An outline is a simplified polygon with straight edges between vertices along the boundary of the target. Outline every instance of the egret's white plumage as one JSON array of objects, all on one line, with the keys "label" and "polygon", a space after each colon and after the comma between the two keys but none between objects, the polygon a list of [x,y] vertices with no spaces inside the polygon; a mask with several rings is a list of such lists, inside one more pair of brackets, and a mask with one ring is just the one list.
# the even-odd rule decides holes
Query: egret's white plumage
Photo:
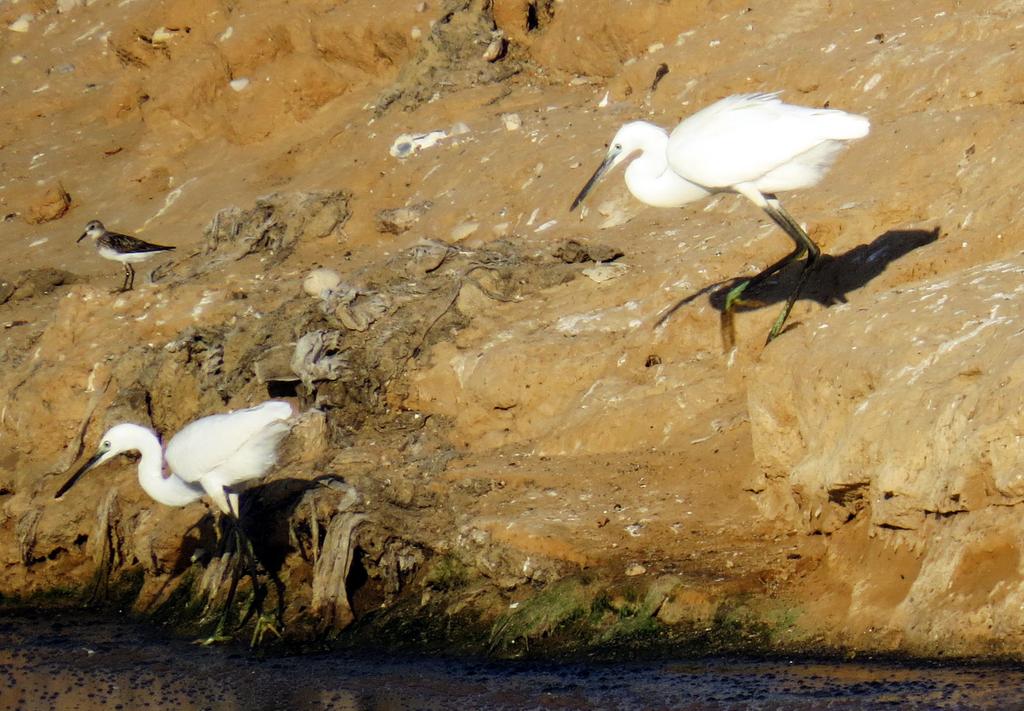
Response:
[{"label": "egret's white plumage", "polygon": [[170,469],[186,482],[200,485],[223,512],[237,514],[237,498],[230,504],[225,490],[247,481],[262,478],[276,462],[276,446],[290,430],[291,405],[281,401],[268,401],[251,408],[202,418],[186,426],[173,437],[166,449],[165,457]]},{"label": "egret's white plumage", "polygon": [[[135,424],[123,423],[110,428],[103,437],[96,454],[79,469],[61,488],[55,496],[60,497],[87,471],[123,452],[135,450],[141,454],[138,466],[139,482],[149,496],[160,503],[171,506],[184,506],[202,497],[204,491],[225,514],[238,517],[238,495],[231,489],[243,483],[262,478],[276,462],[276,447],[290,429],[291,405],[280,401],[268,401],[251,408],[205,417],[190,423],[171,439],[165,454],[156,435],[152,430]],[[163,475],[163,462],[165,457],[170,471],[168,477]]]},{"label": "egret's white plumage", "polygon": [[870,124],[867,118],[837,110],[803,107],[782,103],[777,92],[730,96],[715,103],[684,119],[669,135],[659,127],[641,121],[625,124],[616,134],[603,161],[569,208],[575,209],[605,172],[631,158],[625,177],[628,189],[640,201],[655,207],[677,207],[717,192],[735,192],[743,195],[767,213],[797,244],[794,251],[753,278],[733,288],[726,297],[725,313],[752,282],[764,280],[804,254],[808,255],[799,280],[769,335],[769,341],[779,333],[820,250],[782,206],[774,193],[811,187],[821,180],[847,141],[868,135]]},{"label": "egret's white plumage", "polygon": [[748,186],[759,193],[768,194],[811,187],[821,180],[844,146],[843,142],[867,136],[870,122],[864,117],[832,109],[818,109],[782,103],[777,92],[768,94],[746,94],[727,97],[697,112],[683,121],[672,131],[667,144],[667,161],[672,170],[685,179],[713,191],[728,190],[743,192],[739,186]]}]

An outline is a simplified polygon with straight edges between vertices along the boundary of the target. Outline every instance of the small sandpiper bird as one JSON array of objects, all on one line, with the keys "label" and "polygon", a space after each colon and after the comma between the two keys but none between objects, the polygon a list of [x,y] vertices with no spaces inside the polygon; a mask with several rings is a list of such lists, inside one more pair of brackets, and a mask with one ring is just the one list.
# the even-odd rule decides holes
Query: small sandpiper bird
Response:
[{"label": "small sandpiper bird", "polygon": [[133,288],[135,272],[132,263],[146,260],[158,253],[173,250],[174,246],[165,246],[149,243],[129,235],[108,231],[100,221],[94,219],[86,225],[83,234],[78,238],[77,243],[87,237],[91,238],[95,243],[100,256],[106,259],[122,262],[126,274],[120,291],[127,291]]}]

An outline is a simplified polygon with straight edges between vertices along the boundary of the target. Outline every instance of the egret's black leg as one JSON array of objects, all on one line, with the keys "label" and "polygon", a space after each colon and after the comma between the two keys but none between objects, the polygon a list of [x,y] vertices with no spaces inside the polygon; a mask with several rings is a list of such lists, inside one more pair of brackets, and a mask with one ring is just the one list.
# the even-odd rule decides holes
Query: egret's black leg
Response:
[{"label": "egret's black leg", "polygon": [[[263,605],[266,599],[267,589],[260,586],[258,576],[260,561],[250,538],[241,528],[240,521],[236,520],[240,548],[244,547],[248,565],[248,573],[252,582],[252,592],[247,609],[240,619],[236,631],[243,627],[255,617],[253,633],[249,644],[252,648],[260,644],[267,630],[279,638],[281,634],[278,628],[283,625],[284,584],[264,563],[264,569],[276,586],[278,599],[276,620],[272,621],[263,611]],[[236,576],[241,578],[241,568],[245,563],[239,559]]]},{"label": "egret's black leg", "polygon": [[799,259],[808,251],[805,247],[798,243],[794,250],[750,279],[741,282],[727,293],[721,317],[720,330],[724,351],[729,352],[735,344],[735,333],[733,317],[735,305],[759,305],[757,301],[753,302],[740,298],[744,291],[752,286],[757,286],[778,272],[792,262]]},{"label": "egret's black leg", "polygon": [[[232,567],[232,576],[228,591],[223,604],[222,612],[215,631],[203,644],[210,644],[231,639],[225,633],[236,593],[238,584],[241,577],[241,561],[237,559]],[[239,536],[239,531],[234,518],[227,516],[228,524],[233,528],[231,534],[235,556],[241,556],[241,548]],[[225,544],[222,548],[221,556],[232,553],[228,549],[225,536]]]},{"label": "egret's black leg", "polygon": [[820,253],[820,249],[773,195],[765,196],[767,201],[766,212],[797,244],[797,248],[790,256],[799,252],[806,251],[807,255],[804,265],[794,289],[789,296],[783,309],[777,318],[767,338],[766,344],[770,342],[780,333],[785,322],[803,287],[814,268]]},{"label": "egret's black leg", "polygon": [[792,262],[800,258],[806,253],[811,264],[820,254],[820,249],[785,209],[774,195],[766,195],[763,209],[776,223],[796,243],[794,250],[781,259],[771,265],[754,277],[733,288],[727,296],[726,301],[727,309],[746,288],[760,283],[779,271]]},{"label": "egret's black leg", "polygon": [[758,285],[762,282],[779,271],[790,263],[800,258],[806,252],[805,248],[801,246],[797,246],[794,250],[753,277],[740,283],[728,292],[725,301],[725,310],[730,312],[734,304],[740,304],[744,303],[740,299],[741,294],[749,287]]},{"label": "egret's black leg", "polygon": [[820,254],[820,249],[785,209],[774,194],[763,195],[751,186],[736,186],[738,191],[764,210],[772,219],[795,243],[795,249],[751,279],[743,281],[728,292],[722,314],[722,323],[721,328],[726,350],[730,350],[734,342],[732,312],[734,305],[741,303],[740,298],[743,292],[753,284],[758,284],[806,254],[806,260],[795,288],[788,298],[784,307],[769,333],[766,343],[774,339],[781,331],[789,314]]},{"label": "egret's black leg", "polygon": [[[238,627],[244,626],[255,610],[259,593],[257,560],[250,540],[241,527],[240,521],[233,515],[225,515],[222,519],[231,529],[230,533],[224,536],[221,546],[221,555],[233,554],[236,558],[232,565],[231,580],[218,623],[214,633],[202,643],[207,644],[232,639],[226,633],[239,582],[245,573],[245,566],[249,567],[248,573],[252,582],[253,594],[249,604],[249,608],[242,617]],[[230,551],[227,545],[228,536],[231,541]]]},{"label": "egret's black leg", "polygon": [[759,306],[763,304],[756,300],[750,300],[741,298],[742,293],[749,287],[758,285],[793,261],[799,259],[806,250],[799,246],[790,253],[750,279],[741,282],[727,293],[720,321],[720,331],[724,352],[730,352],[735,345],[734,306]]},{"label": "egret's black leg", "polygon": [[813,261],[820,255],[820,249],[797,222],[784,208],[779,200],[773,195],[765,195],[767,205],[764,209],[767,213],[794,241],[798,245],[807,250],[809,259]]},{"label": "egret's black leg", "polygon": [[765,345],[766,345],[779,335],[786,320],[802,289],[815,266],[815,261],[809,256],[799,276],[796,286],[787,299],[783,309],[780,313],[772,327],[766,340]]},{"label": "egret's black leg", "polygon": [[246,563],[248,564],[248,573],[251,579],[252,587],[252,595],[248,608],[243,616],[239,626],[244,625],[246,621],[250,618],[255,611],[258,604],[258,596],[259,590],[257,560],[251,541],[247,535],[241,531],[240,522],[236,520],[236,524],[240,540],[244,542],[245,550],[244,556],[247,560],[244,562],[240,559],[238,562],[239,568]]}]

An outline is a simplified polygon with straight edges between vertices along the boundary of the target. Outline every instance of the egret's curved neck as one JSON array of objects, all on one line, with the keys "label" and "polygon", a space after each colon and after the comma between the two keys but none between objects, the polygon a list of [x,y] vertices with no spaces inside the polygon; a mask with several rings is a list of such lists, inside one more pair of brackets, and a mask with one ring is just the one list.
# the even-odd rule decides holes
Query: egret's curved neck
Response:
[{"label": "egret's curved neck", "polygon": [[703,188],[688,181],[677,174],[669,167],[667,156],[669,137],[667,132],[656,125],[638,122],[637,140],[641,154],[626,167],[625,180],[628,190],[640,201],[655,207],[679,207],[707,196],[709,192]]},{"label": "egret's curved neck", "polygon": [[668,169],[667,154],[668,134],[658,127],[651,124],[645,125],[639,141],[640,155],[630,162],[626,169],[627,184],[631,177],[635,179],[639,178],[648,179],[658,177]]},{"label": "egret's curved neck", "polygon": [[138,450],[141,456],[138,466],[138,477],[140,485],[151,498],[160,503],[171,506],[183,506],[202,497],[202,489],[186,482],[173,474],[167,477],[163,477],[163,449],[155,434],[148,429],[140,426],[133,426],[130,431],[130,448]]}]

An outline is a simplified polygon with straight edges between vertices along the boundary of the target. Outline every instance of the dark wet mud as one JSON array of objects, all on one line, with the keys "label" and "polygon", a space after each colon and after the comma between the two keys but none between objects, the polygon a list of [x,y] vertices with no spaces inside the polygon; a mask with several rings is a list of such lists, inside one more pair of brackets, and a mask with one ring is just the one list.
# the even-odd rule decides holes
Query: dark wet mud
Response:
[{"label": "dark wet mud", "polygon": [[482,662],[321,654],[261,659],[240,648],[209,648],[166,638],[153,628],[89,613],[51,612],[0,616],[0,709],[344,709],[759,709],[1004,709],[1024,706],[1024,670],[1003,666],[907,665],[888,663],[718,659],[607,664]]}]

